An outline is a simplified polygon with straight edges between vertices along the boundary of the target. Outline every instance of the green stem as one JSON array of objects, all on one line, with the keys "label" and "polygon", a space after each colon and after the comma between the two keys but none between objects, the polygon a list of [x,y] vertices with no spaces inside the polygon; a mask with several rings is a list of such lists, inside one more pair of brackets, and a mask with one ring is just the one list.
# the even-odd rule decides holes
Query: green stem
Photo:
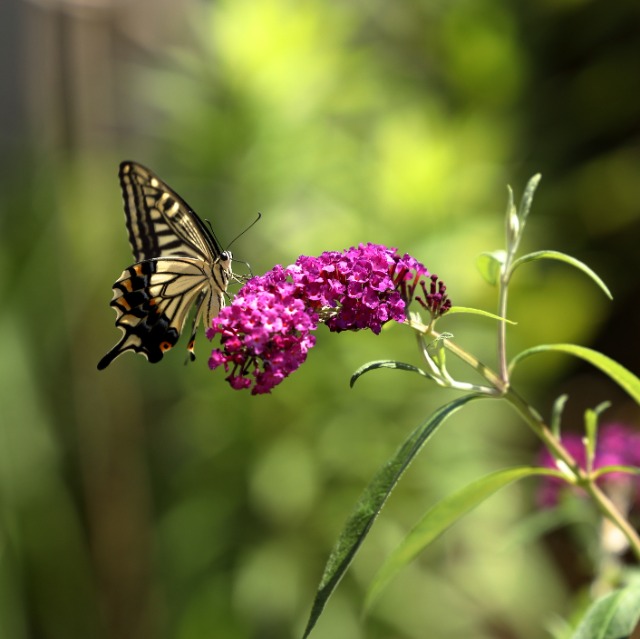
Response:
[{"label": "green stem", "polygon": [[[456,355],[460,359],[466,363],[488,381],[496,390],[498,395],[503,395],[507,390],[500,377],[490,368],[485,365],[479,360],[449,339],[444,339],[445,348]],[[430,335],[434,340],[441,339],[442,335],[428,326],[412,319],[405,323],[423,336]]]},{"label": "green stem", "polygon": [[[506,343],[506,321],[498,321],[497,352],[500,374],[500,378],[504,387],[508,387],[509,381],[509,375],[507,362]],[[505,263],[501,272],[500,278],[498,302],[498,315],[502,318],[506,318],[507,308],[509,271]]]},{"label": "green stem", "polygon": [[594,481],[588,481],[583,487],[597,504],[600,511],[625,535],[636,558],[640,561],[640,537],[637,532],[631,525],[612,501]]},{"label": "green stem", "polygon": [[625,535],[636,558],[640,561],[640,537],[624,516],[611,500],[596,483],[593,477],[583,469],[562,444],[559,438],[555,436],[535,410],[522,398],[514,391],[510,389],[505,395],[505,399],[513,406],[535,433],[539,436],[555,458],[561,460],[570,469],[574,476],[576,484],[582,487],[590,496],[602,515],[608,519]]},{"label": "green stem", "polygon": [[[581,486],[590,496],[601,513],[608,519],[625,535],[636,558],[640,561],[640,537],[621,512],[596,483],[594,478],[584,470],[562,444],[560,440],[545,423],[540,414],[515,391],[508,386],[508,382],[465,350],[449,340],[444,340],[445,347],[486,379],[496,390],[496,395],[504,397],[520,415],[533,431],[543,442],[555,459],[561,460],[574,476],[575,484]],[[428,334],[435,339],[440,338],[439,334],[421,323],[411,319],[409,326],[424,335]]]}]

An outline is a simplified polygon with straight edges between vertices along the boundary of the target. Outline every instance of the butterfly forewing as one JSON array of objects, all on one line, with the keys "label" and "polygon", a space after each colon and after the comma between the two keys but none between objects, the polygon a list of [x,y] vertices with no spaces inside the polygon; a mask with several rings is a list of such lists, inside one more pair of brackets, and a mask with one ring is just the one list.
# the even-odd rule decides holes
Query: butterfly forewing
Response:
[{"label": "butterfly forewing", "polygon": [[111,303],[117,313],[116,324],[123,332],[122,339],[99,361],[98,368],[103,369],[121,354],[129,350],[140,353],[151,362],[157,362],[177,342],[191,308],[195,307],[192,333],[188,348],[191,358],[194,359],[193,342],[197,327],[202,320],[208,325],[224,305],[227,286],[232,276],[230,252],[223,252],[209,230],[187,204],[152,172],[137,163],[123,162],[120,167],[120,177],[125,206],[127,227],[136,263],[124,271],[113,287],[113,297]]},{"label": "butterfly forewing", "polygon": [[130,162],[122,162],[119,173],[125,208],[125,213],[130,242],[136,261],[174,255],[187,256],[211,261],[221,256],[222,251],[207,228],[184,200],[150,170],[136,163]]}]

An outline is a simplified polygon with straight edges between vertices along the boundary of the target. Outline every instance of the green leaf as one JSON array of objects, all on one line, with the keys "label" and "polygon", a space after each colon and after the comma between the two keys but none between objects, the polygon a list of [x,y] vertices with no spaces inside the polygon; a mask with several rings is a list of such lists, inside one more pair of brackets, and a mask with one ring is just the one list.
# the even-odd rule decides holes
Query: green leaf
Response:
[{"label": "green leaf", "polygon": [[598,433],[599,417],[612,404],[609,402],[603,402],[594,409],[586,409],[585,414],[586,452],[587,454],[587,469],[591,472],[593,468],[593,463],[595,459]]},{"label": "green leaf", "polygon": [[640,620],[640,583],[635,582],[623,588],[610,593],[597,600],[589,609],[573,635],[571,639],[629,639]]},{"label": "green leaf", "polygon": [[552,412],[551,421],[550,427],[553,434],[558,438],[560,437],[561,427],[561,418],[564,407],[567,401],[569,396],[567,394],[563,394],[556,399],[554,403]]},{"label": "green leaf", "polygon": [[510,185],[507,185],[508,195],[508,199],[506,215],[507,221],[507,245],[511,254],[515,253],[520,240],[522,230],[521,225],[521,221],[519,217],[514,203],[513,190]]},{"label": "green leaf", "polygon": [[519,209],[518,214],[523,226],[529,214],[535,192],[542,176],[539,173],[532,176],[526,186],[522,198]]},{"label": "green leaf", "polygon": [[636,475],[640,474],[640,467],[619,465],[612,465],[608,466],[604,466],[597,469],[593,472],[593,477],[594,479],[612,472],[619,472]]},{"label": "green leaf", "polygon": [[517,267],[525,263],[545,259],[551,259],[561,261],[569,264],[582,271],[594,281],[601,289],[605,293],[609,299],[613,299],[611,293],[606,285],[600,277],[591,269],[585,264],[579,260],[573,257],[561,252],[549,250],[544,250],[525,255],[514,261],[510,271],[513,273]]},{"label": "green leaf", "polygon": [[476,265],[481,275],[486,282],[493,286],[497,285],[500,277],[501,270],[506,261],[507,253],[503,250],[498,250],[491,252],[485,252],[479,255],[476,261]]},{"label": "green leaf", "polygon": [[473,482],[431,507],[384,563],[370,585],[364,605],[368,609],[384,588],[404,566],[411,562],[420,552],[460,519],[500,489],[516,480],[535,475],[559,475],[558,471],[536,467],[516,467],[498,471]]},{"label": "green leaf", "polygon": [[561,352],[573,355],[586,361],[602,371],[628,393],[640,405],[640,379],[627,369],[610,358],[596,351],[585,347],[569,344],[551,344],[537,346],[526,350],[517,355],[510,364],[509,368],[511,372],[519,362],[532,355],[545,352]]},{"label": "green leaf", "polygon": [[593,463],[595,459],[595,455],[597,439],[598,415],[593,409],[587,409],[584,416],[585,422],[585,437],[582,442],[586,441],[585,447],[586,453],[586,463],[588,472],[591,472],[593,468]]},{"label": "green leaf", "polygon": [[437,410],[429,419],[413,431],[391,459],[381,467],[365,490],[348,519],[330,554],[315,598],[303,639],[309,636],[330,597],[356,554],[392,490],[406,469],[428,439],[447,418],[469,402],[481,396],[475,395],[468,395],[453,401]]},{"label": "green leaf", "polygon": [[472,314],[483,316],[492,319],[505,322],[512,325],[517,325],[517,322],[512,321],[489,312],[479,309],[468,307],[454,306],[447,311],[447,315],[459,313]]},{"label": "green leaf", "polygon": [[350,381],[350,387],[353,387],[356,381],[360,376],[369,371],[381,368],[398,369],[417,373],[423,376],[430,378],[429,375],[419,368],[409,364],[393,360],[377,360],[375,361],[369,362],[358,368],[352,375]]}]

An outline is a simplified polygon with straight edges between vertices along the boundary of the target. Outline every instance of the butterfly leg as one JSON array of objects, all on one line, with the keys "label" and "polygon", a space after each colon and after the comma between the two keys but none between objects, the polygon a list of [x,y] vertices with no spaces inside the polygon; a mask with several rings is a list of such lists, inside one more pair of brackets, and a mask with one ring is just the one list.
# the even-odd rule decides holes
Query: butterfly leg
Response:
[{"label": "butterfly leg", "polygon": [[185,361],[185,365],[189,362],[195,361],[196,357],[194,349],[195,345],[195,339],[198,327],[203,314],[204,306],[203,304],[207,291],[203,290],[198,296],[195,304],[196,310],[193,317],[192,326],[190,337],[187,345],[188,355]]}]

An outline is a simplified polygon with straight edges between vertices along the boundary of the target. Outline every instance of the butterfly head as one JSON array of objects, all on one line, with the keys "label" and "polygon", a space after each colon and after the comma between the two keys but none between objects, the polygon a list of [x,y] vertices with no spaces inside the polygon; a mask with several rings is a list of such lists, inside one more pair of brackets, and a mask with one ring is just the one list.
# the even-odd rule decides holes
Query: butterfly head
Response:
[{"label": "butterfly head", "polygon": [[233,260],[232,254],[230,250],[225,250],[221,252],[218,262],[222,265],[225,270],[231,271],[232,269],[231,264]]},{"label": "butterfly head", "polygon": [[220,280],[220,287],[225,291],[230,280],[233,279],[232,264],[233,259],[231,251],[225,250],[221,252],[215,265],[215,269]]}]

